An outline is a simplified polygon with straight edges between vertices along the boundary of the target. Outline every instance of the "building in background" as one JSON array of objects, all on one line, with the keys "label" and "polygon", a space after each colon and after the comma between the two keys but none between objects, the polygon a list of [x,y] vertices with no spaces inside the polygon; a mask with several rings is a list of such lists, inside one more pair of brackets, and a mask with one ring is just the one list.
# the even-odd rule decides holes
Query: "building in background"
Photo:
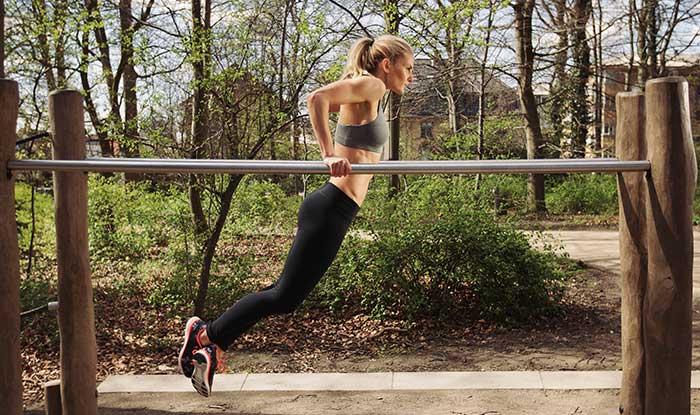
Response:
[{"label": "building in background", "polygon": [[[628,63],[619,59],[606,62],[603,66],[603,88],[602,92],[603,106],[601,125],[601,149],[604,156],[613,157],[615,150],[616,118],[615,97],[617,93],[625,91],[625,80],[628,69]],[[688,54],[679,56],[667,62],[668,76],[681,76],[687,79],[689,84],[689,100],[691,116],[692,132],[694,140],[700,140],[700,54]],[[631,79],[637,79],[639,67],[633,66],[631,75]],[[593,135],[593,126],[590,127],[591,135]]]}]

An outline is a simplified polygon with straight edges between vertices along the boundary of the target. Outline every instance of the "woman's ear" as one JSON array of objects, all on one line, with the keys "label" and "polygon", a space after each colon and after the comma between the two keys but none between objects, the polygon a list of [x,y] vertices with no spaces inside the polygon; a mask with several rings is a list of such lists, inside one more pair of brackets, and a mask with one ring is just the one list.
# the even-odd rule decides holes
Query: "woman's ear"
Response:
[{"label": "woman's ear", "polygon": [[385,73],[389,73],[390,72],[390,68],[391,62],[388,58],[384,58],[380,61],[379,66],[380,70]]}]

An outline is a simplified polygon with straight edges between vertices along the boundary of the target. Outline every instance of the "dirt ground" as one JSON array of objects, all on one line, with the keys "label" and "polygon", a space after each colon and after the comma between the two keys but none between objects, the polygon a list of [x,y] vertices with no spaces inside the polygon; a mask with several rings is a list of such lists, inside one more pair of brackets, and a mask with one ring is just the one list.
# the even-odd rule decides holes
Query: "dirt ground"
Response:
[{"label": "dirt ground", "polygon": [[[457,391],[347,392],[267,392],[263,393],[245,392],[219,393],[208,399],[200,398],[197,394],[175,393],[154,393],[133,395],[111,394],[100,397],[100,415],[174,415],[197,414],[248,415],[452,415],[618,415],[618,390],[580,391],[502,390],[462,390]],[[700,391],[694,391],[691,397],[691,415],[700,415]],[[39,415],[44,413],[38,410],[28,411],[24,415]]]},{"label": "dirt ground", "polygon": [[[607,271],[588,268],[570,282],[565,299],[566,313],[556,319],[542,320],[521,328],[504,328],[481,321],[456,321],[452,324],[438,326],[431,322],[419,323],[409,328],[388,322],[378,322],[359,316],[343,320],[313,310],[269,319],[244,337],[228,355],[226,372],[323,372],[448,371],[589,370],[621,370],[620,343],[620,296],[619,277]],[[442,391],[402,392],[243,393],[218,395],[208,400],[193,399],[193,394],[171,394],[167,396],[135,396],[105,395],[100,397],[101,414],[213,413],[236,414],[389,414],[597,414],[617,413],[618,391]],[[157,315],[148,315],[135,324],[153,328],[153,321],[163,318],[158,324],[161,331],[152,333],[153,338],[139,339],[124,333],[123,327],[110,333],[108,327],[123,325],[123,321],[98,320],[99,382],[109,375],[126,374],[176,374],[176,356],[180,341],[180,318],[169,320]],[[36,411],[42,411],[41,383],[57,377],[58,350],[44,350],[39,344],[25,350],[25,408]],[[693,370],[700,370],[700,325],[693,321]],[[693,406],[700,409],[700,394],[693,392]],[[700,314],[700,300],[694,303],[694,315]],[[161,347],[143,347],[152,343],[159,338]],[[142,411],[146,401],[151,411]],[[109,304],[112,311],[119,305]]]}]

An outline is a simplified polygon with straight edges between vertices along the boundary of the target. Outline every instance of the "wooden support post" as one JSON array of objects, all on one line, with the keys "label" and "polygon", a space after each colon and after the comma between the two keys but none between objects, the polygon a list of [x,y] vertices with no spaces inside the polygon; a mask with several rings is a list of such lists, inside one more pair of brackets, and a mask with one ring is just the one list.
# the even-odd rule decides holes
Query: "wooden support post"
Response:
[{"label": "wooden support post", "polygon": [[15,207],[14,179],[7,169],[7,163],[15,157],[16,129],[19,103],[18,84],[14,81],[0,78],[0,267],[0,315],[3,319],[0,329],[0,406],[2,412],[11,415],[21,415],[23,411],[22,388],[22,369],[20,347],[20,312],[19,291],[20,281],[18,240]]},{"label": "wooden support post", "polygon": [[692,338],[692,282],[693,236],[692,231],[693,199],[697,175],[697,164],[692,140],[687,80],[679,76],[649,80],[646,84],[646,131],[648,158],[651,163],[651,171],[647,183],[647,207],[648,275],[644,305],[645,395],[644,415],[690,415],[690,393]]},{"label": "wooden support post", "polygon": [[45,401],[45,415],[62,415],[62,407],[60,389],[61,382],[59,378],[58,380],[47,381],[44,385]]},{"label": "wooden support post", "polygon": [[[61,379],[61,392],[63,413],[67,415],[95,415],[97,411],[96,386],[96,344],[94,320],[93,298],[88,254],[87,213],[87,174],[80,172],[54,172],[54,186],[57,250],[59,312]],[[53,91],[49,96],[49,114],[50,126],[53,137],[53,157],[57,160],[84,160],[86,142],[84,120],[83,99],[80,93],[74,90]]]},{"label": "wooden support post", "polygon": [[[622,296],[622,339],[621,343],[623,372],[620,399],[620,413],[639,415],[644,414],[644,396],[645,392],[644,377],[643,316],[643,306],[647,275],[646,214],[645,210],[646,196],[646,184],[644,172],[626,172],[617,174],[619,209],[619,236]],[[644,96],[642,92],[626,92],[616,94],[617,135],[615,139],[616,157],[620,160],[646,160]]]}]

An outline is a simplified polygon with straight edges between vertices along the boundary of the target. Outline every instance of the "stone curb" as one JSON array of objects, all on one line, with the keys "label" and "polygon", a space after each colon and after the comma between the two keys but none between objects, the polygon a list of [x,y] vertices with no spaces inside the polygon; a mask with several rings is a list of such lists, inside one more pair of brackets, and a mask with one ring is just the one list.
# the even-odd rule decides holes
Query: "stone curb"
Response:
[{"label": "stone curb", "polygon": [[[212,390],[221,392],[244,391],[363,391],[386,390],[448,390],[471,389],[531,389],[554,390],[583,390],[620,389],[622,371],[505,371],[503,372],[392,372],[370,373],[320,373],[226,374],[216,375]],[[97,387],[99,393],[188,392],[195,392],[189,380],[181,375],[117,375],[109,377]],[[700,371],[692,371],[691,389],[700,389]]]}]

